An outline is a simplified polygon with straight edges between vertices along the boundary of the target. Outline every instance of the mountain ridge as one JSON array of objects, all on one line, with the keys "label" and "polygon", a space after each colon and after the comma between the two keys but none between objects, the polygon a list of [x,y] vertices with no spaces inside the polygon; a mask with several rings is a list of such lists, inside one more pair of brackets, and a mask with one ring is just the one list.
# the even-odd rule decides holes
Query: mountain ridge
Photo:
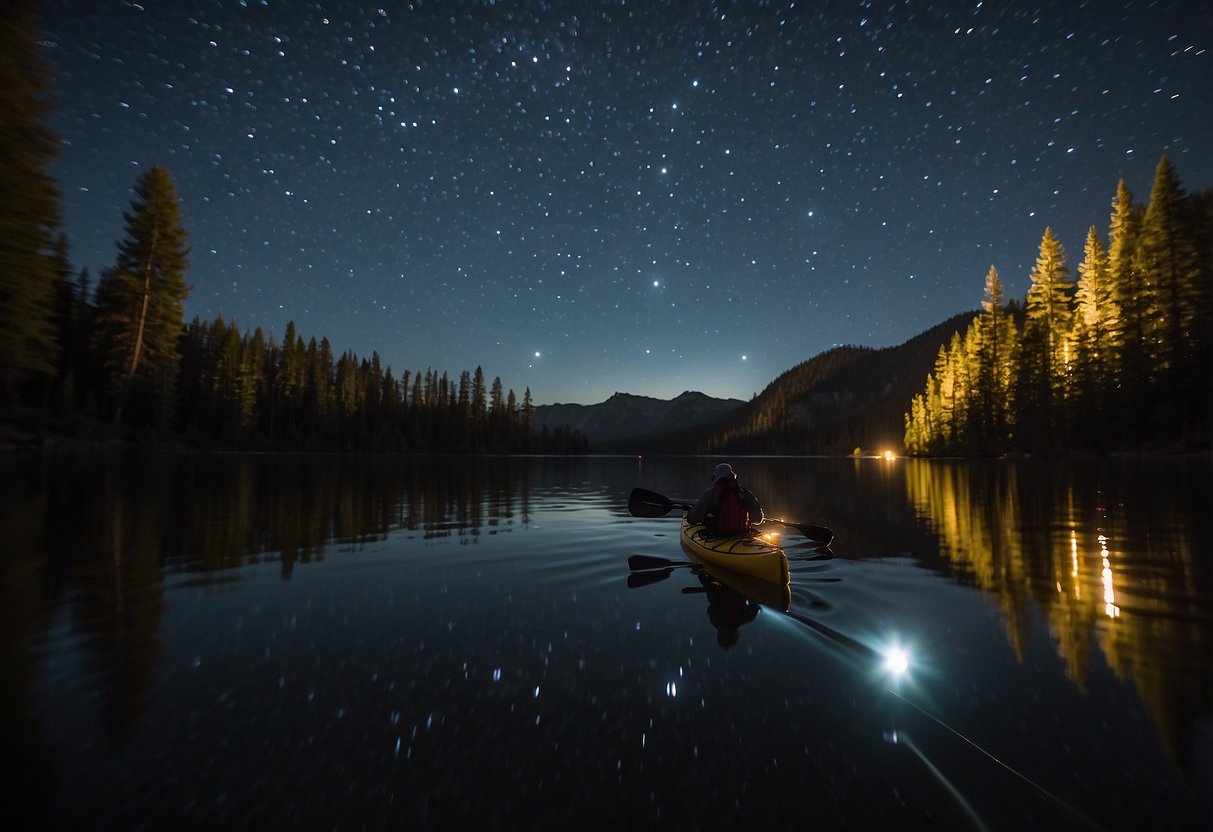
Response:
[{"label": "mountain ridge", "polygon": [[783,372],[752,400],[716,399],[688,390],[671,401],[617,392],[599,405],[547,405],[536,408],[535,428],[567,426],[587,434],[592,451],[610,453],[769,453],[850,454],[857,448],[869,452],[903,451],[904,413],[930,373],[941,346],[945,346],[955,332],[963,332],[977,313],[973,311],[957,314],[899,345],[879,349],[852,345],[834,347]]},{"label": "mountain ridge", "polygon": [[603,403],[589,405],[560,403],[536,406],[533,422],[535,430],[552,429],[564,426],[587,435],[592,442],[613,442],[636,436],[677,430],[681,427],[698,426],[715,420],[746,404],[739,399],[717,399],[697,391],[685,391],[671,400],[616,392]]}]

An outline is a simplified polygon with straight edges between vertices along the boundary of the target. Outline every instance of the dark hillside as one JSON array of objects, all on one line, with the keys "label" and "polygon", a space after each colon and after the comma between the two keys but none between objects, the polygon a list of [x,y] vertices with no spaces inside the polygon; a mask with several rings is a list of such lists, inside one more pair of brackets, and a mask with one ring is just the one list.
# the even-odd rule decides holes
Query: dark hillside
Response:
[{"label": "dark hillside", "polygon": [[901,452],[905,410],[933,368],[940,347],[947,344],[954,332],[965,331],[976,312],[959,314],[899,346],[881,349],[847,346],[832,349],[794,367],[773,381],[758,397],[732,413],[700,427],[619,442],[590,440],[594,451],[617,452],[677,452],[849,454],[856,448],[873,453],[888,449]]},{"label": "dark hillside", "polygon": [[801,365],[780,377],[742,414],[748,418],[740,427],[723,430],[710,438],[706,451],[845,454],[859,448],[866,452],[903,449],[904,413],[933,366],[940,347],[947,344],[954,333],[966,330],[976,312],[959,314],[899,346],[876,350],[865,349],[851,361],[806,386]]}]

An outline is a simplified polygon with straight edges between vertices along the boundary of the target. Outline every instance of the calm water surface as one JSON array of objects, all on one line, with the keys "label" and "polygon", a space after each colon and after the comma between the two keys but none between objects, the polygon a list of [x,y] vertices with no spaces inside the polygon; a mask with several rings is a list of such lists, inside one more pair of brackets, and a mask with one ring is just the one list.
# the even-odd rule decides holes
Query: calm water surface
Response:
[{"label": "calm water surface", "polygon": [[[682,566],[628,576],[627,558],[636,553],[680,561],[677,518],[632,519],[624,506],[636,485],[684,499],[702,491],[715,458],[457,459],[122,454],[2,459],[0,742],[6,829],[259,829],[468,828],[869,829],[1206,829],[1213,820],[1213,553],[1209,544],[1210,468],[1207,461],[953,462],[766,458],[732,459],[772,516],[833,526],[837,541],[826,553],[785,534],[792,567],[790,595],[765,586],[736,588]],[[892,673],[884,658],[893,645],[909,654],[907,672]]]}]

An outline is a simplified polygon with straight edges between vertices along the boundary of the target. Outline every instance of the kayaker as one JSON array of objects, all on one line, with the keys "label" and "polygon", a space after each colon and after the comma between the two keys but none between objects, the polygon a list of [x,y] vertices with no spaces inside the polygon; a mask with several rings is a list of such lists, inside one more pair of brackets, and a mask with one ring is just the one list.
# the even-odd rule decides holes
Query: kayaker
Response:
[{"label": "kayaker", "polygon": [[713,486],[703,493],[697,502],[688,512],[688,521],[693,524],[704,523],[713,534],[725,536],[752,534],[754,524],[762,523],[763,515],[759,501],[752,492],[739,486],[736,475],[729,463],[721,463],[716,466],[712,474]]}]

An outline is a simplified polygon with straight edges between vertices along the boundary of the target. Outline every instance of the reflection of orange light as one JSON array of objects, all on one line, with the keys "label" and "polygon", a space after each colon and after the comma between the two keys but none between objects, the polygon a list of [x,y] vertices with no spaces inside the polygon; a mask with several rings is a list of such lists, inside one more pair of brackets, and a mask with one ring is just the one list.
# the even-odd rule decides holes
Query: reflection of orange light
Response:
[{"label": "reflection of orange light", "polygon": [[759,535],[760,538],[772,544],[778,544],[779,538],[779,533],[775,532],[767,532]]},{"label": "reflection of orange light", "polygon": [[1101,576],[1104,588],[1105,613],[1108,617],[1115,618],[1120,616],[1121,611],[1115,602],[1115,593],[1108,546],[1108,538],[1101,534],[1099,540],[1101,550],[1102,572]]}]

